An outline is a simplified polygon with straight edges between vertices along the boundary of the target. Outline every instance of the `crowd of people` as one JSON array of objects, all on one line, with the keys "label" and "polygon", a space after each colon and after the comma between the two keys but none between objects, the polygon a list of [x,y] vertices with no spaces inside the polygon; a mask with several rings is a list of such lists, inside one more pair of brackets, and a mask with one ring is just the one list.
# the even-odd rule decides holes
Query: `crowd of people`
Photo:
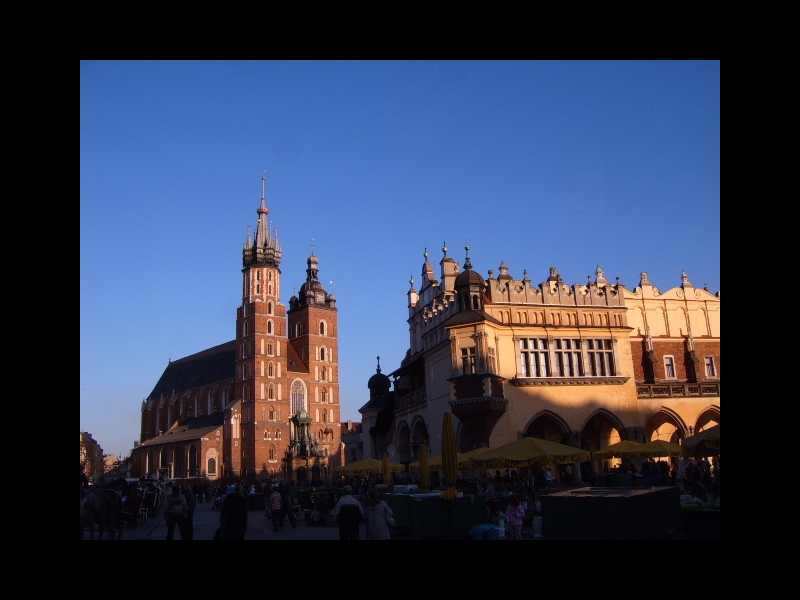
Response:
[{"label": "crowd of people", "polygon": [[[165,520],[167,541],[175,539],[176,528],[182,540],[192,540],[194,536],[194,516],[198,503],[211,503],[211,509],[219,512],[219,524],[214,540],[242,540],[246,537],[249,510],[262,510],[274,533],[281,531],[287,521],[295,529],[300,519],[306,525],[319,526],[336,523],[340,539],[391,539],[395,521],[391,506],[382,498],[383,476],[378,473],[340,478],[326,486],[320,485],[299,487],[291,482],[269,479],[246,483],[224,482],[170,482],[143,479],[137,482],[119,480],[111,486],[121,499],[121,520],[123,525],[136,526],[141,519],[155,516]],[[469,534],[476,539],[519,539],[533,536],[534,520],[541,515],[540,495],[568,486],[603,484],[610,475],[621,479],[624,485],[645,486],[679,486],[683,502],[719,506],[720,465],[718,456],[711,458],[685,458],[666,460],[625,460],[608,472],[602,472],[588,480],[580,478],[579,466],[566,465],[496,470],[481,473],[479,477],[460,478],[456,485],[459,495],[471,495],[482,498],[486,507],[485,521],[473,527]],[[403,473],[394,475],[394,484],[413,483],[417,473]],[[82,476],[81,485],[82,508],[87,483]]]}]

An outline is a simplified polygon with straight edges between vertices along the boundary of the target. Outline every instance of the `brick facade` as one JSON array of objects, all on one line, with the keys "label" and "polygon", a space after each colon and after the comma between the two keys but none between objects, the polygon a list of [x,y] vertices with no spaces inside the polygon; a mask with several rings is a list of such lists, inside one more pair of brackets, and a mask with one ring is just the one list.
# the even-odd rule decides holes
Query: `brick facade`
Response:
[{"label": "brick facade", "polygon": [[[208,476],[210,458],[218,476],[297,475],[285,471],[287,454],[296,435],[291,419],[301,407],[311,417],[310,433],[318,453],[307,465],[317,467],[316,475],[323,476],[340,461],[341,434],[339,424],[340,404],[338,374],[338,315],[334,295],[326,292],[318,279],[318,258],[312,254],[308,261],[307,277],[299,295],[291,298],[289,311],[281,302],[280,244],[268,225],[265,198],[261,198],[255,239],[248,236],[243,252],[242,301],[236,312],[234,340],[170,363],[149,397],[143,402],[141,416],[141,443],[134,451],[134,465],[139,474],[161,472],[175,477]],[[212,432],[209,419],[219,423]],[[189,464],[197,457],[196,470]]]}]

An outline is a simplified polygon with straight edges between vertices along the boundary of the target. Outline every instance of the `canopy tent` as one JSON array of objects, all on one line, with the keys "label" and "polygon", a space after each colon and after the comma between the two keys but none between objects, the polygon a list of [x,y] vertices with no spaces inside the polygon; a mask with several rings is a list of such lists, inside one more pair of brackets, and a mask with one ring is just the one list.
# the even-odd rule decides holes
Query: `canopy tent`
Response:
[{"label": "canopy tent", "polygon": [[592,453],[592,455],[597,458],[625,457],[636,456],[642,456],[647,455],[647,451],[646,444],[644,444],[629,440],[624,440]]},{"label": "canopy tent", "polygon": [[682,447],[678,444],[672,443],[661,440],[655,440],[642,445],[643,455],[654,457],[679,456],[682,451]]},{"label": "canopy tent", "polygon": [[[348,464],[342,468],[342,471],[346,473],[362,473],[366,472],[381,473],[383,470],[383,462],[379,460],[368,458]],[[388,466],[394,471],[400,471],[404,469],[402,465],[392,463]]]},{"label": "canopy tent", "polygon": [[524,437],[516,441],[472,456],[469,462],[478,466],[491,468],[528,466],[539,463],[567,463],[587,461],[591,458],[588,451],[547,440],[531,437]]},{"label": "canopy tent", "polygon": [[[468,466],[472,458],[480,455],[490,450],[491,449],[483,447],[485,448],[479,448],[463,453],[458,453],[458,466],[463,467]],[[437,470],[441,469],[441,454],[428,459],[428,469]],[[409,465],[411,469],[419,469],[419,462],[415,461]]]},{"label": "canopy tent", "polygon": [[682,448],[685,454],[718,454],[720,450],[720,425],[717,425],[690,437],[684,439]]}]

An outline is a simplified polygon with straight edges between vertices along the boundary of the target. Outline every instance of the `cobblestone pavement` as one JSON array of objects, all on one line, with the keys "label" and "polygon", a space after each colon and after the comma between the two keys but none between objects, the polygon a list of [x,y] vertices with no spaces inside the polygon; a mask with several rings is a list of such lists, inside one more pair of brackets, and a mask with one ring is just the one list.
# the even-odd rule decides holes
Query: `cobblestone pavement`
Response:
[{"label": "cobblestone pavement", "polygon": [[[302,520],[297,522],[297,527],[293,529],[286,518],[282,529],[274,533],[271,521],[266,518],[263,510],[248,511],[248,528],[244,540],[338,540],[338,528],[334,526],[317,527],[305,524]],[[194,516],[194,540],[212,540],[219,523],[220,512],[211,510],[211,503],[203,503],[197,505]],[[159,514],[138,525],[136,529],[126,529],[123,535],[123,539],[136,540],[165,540],[167,529],[163,514]],[[180,535],[176,526],[175,539],[180,540]]]}]

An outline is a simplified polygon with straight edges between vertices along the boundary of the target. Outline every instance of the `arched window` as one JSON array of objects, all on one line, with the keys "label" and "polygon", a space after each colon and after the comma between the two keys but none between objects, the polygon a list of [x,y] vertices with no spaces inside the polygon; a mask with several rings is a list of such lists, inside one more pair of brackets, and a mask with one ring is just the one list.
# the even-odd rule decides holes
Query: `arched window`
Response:
[{"label": "arched window", "polygon": [[296,414],[301,410],[306,410],[306,399],[305,386],[301,380],[296,380],[292,383],[291,392],[291,406],[292,414]]},{"label": "arched window", "polygon": [[325,349],[324,347],[321,347],[319,351],[320,353],[320,359],[321,361],[325,361],[326,358],[325,357],[326,354]]},{"label": "arched window", "polygon": [[268,303],[268,314],[272,315],[273,313],[273,305],[271,301],[269,302]]},{"label": "arched window", "polygon": [[259,282],[261,279],[261,271],[260,270],[256,271],[256,273],[257,277],[256,278]]},{"label": "arched window", "polygon": [[269,453],[269,459],[271,460],[275,460],[275,454],[276,456],[275,448],[274,446],[270,446]]},{"label": "arched window", "polygon": [[268,389],[268,398],[269,400],[273,400],[275,399],[274,392],[274,388],[272,384],[269,384]]},{"label": "arched window", "polygon": [[267,354],[268,356],[272,356],[273,354],[273,347],[271,343],[267,344]]},{"label": "arched window", "polygon": [[270,408],[269,413],[269,419],[270,421],[274,421],[275,419],[275,413],[274,409]]},{"label": "arched window", "polygon": [[268,368],[268,375],[269,377],[273,377],[274,376],[274,372],[273,363],[269,363]]},{"label": "arched window", "polygon": [[268,280],[271,281],[272,281],[273,276],[271,271],[269,272],[268,273]]},{"label": "arched window", "polygon": [[270,320],[268,320],[267,325],[267,333],[271,335],[273,332],[273,322]]},{"label": "arched window", "polygon": [[472,299],[472,309],[474,310],[478,310],[479,308],[479,303],[478,296],[473,294]]},{"label": "arched window", "polygon": [[256,287],[256,290],[257,294],[261,294],[261,286],[259,282]]},{"label": "arched window", "polygon": [[275,434],[275,438],[277,439],[281,439],[281,431],[279,430],[277,430]]},{"label": "arched window", "polygon": [[326,389],[322,389],[320,393],[321,393],[321,397],[320,400],[323,404],[324,403],[328,402],[328,394]]},{"label": "arched window", "polygon": [[327,331],[326,322],[324,321],[320,321],[319,326],[319,334],[323,336],[326,335],[326,329]]},{"label": "arched window", "polygon": [[272,295],[273,291],[273,287],[271,283],[269,284],[268,285],[268,294],[271,295]]},{"label": "arched window", "polygon": [[208,459],[207,468],[207,473],[210,475],[216,475],[216,461],[214,457]]},{"label": "arched window", "polygon": [[327,411],[324,409],[323,409],[322,414],[323,420],[322,418],[324,424],[328,422],[328,418]]},{"label": "arched window", "polygon": [[322,367],[321,370],[321,379],[322,381],[326,381],[327,371],[326,367]]}]

